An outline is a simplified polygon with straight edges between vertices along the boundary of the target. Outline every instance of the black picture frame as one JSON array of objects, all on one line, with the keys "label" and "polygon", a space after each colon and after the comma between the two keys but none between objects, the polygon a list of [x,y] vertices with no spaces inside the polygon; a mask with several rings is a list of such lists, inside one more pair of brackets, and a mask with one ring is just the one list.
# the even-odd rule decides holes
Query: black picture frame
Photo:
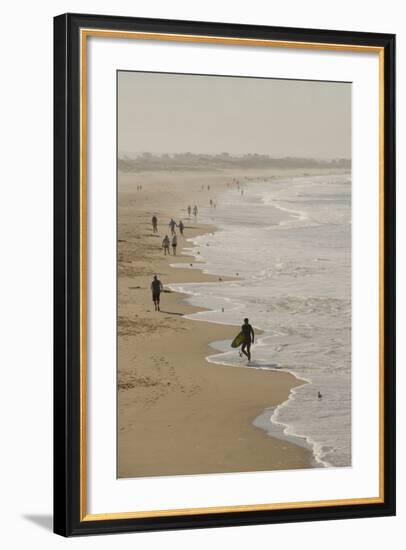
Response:
[{"label": "black picture frame", "polygon": [[[232,24],[75,14],[64,14],[54,18],[54,533],[65,536],[176,529],[183,529],[353,518],[386,516],[395,515],[395,249],[395,36],[391,34],[288,28]],[[80,365],[81,361],[80,272],[80,169],[81,158],[80,145],[80,32],[83,28],[216,37],[216,36],[257,40],[274,40],[301,43],[351,45],[380,48],[383,54],[384,66],[383,188],[384,192],[383,255],[384,259],[383,316],[384,323],[383,340],[384,352],[383,439],[383,497],[381,502],[268,510],[238,511],[141,518],[88,520],[81,513],[81,386]]]}]

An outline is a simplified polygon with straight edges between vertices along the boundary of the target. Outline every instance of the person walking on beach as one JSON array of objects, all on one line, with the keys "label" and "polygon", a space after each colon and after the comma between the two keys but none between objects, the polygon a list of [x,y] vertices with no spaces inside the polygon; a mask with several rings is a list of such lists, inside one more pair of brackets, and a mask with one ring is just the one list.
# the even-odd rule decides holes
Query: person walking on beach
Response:
[{"label": "person walking on beach", "polygon": [[176,231],[175,233],[176,222],[173,219],[172,217],[169,223],[169,226],[171,230],[171,234],[174,235],[175,235]]},{"label": "person walking on beach", "polygon": [[213,201],[211,198],[209,202],[210,202],[210,206],[212,209],[213,205]]},{"label": "person walking on beach", "polygon": [[193,213],[195,217],[196,217],[198,213],[198,209],[196,204],[193,209]]},{"label": "person walking on beach", "polygon": [[154,215],[152,218],[152,223],[153,233],[157,233],[158,231],[158,221],[156,216]]},{"label": "person walking on beach", "polygon": [[152,298],[154,303],[155,309],[155,311],[160,311],[160,294],[163,289],[163,286],[161,282],[158,278],[155,274],[153,280],[151,284]]},{"label": "person walking on beach", "polygon": [[254,342],[255,334],[254,336],[254,331],[252,327],[249,323],[249,319],[245,317],[244,322],[241,328],[241,332],[243,333],[244,339],[241,348],[241,353],[245,355],[248,359],[248,361],[251,361],[251,355],[250,350],[251,346]]},{"label": "person walking on beach", "polygon": [[164,251],[164,254],[167,255],[167,254],[170,255],[170,241],[168,235],[165,235],[165,236],[162,242],[162,247]]},{"label": "person walking on beach", "polygon": [[183,235],[184,227],[184,225],[181,219],[178,225],[180,232],[181,235]]},{"label": "person walking on beach", "polygon": [[192,211],[190,204],[187,209],[188,213],[189,218],[191,215],[191,209]]},{"label": "person walking on beach", "polygon": [[176,256],[177,239],[177,237],[175,233],[172,239],[172,243],[173,255]]}]

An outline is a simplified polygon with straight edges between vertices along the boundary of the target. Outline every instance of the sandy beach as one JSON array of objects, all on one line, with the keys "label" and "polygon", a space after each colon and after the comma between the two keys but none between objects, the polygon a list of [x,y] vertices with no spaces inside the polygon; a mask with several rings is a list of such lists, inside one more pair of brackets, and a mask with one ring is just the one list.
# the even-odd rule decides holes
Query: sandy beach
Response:
[{"label": "sandy beach", "polygon": [[[218,340],[232,339],[238,331],[236,327],[186,319],[183,315],[198,310],[185,302],[185,295],[168,291],[166,285],[183,282],[218,281],[219,277],[205,274],[199,269],[174,268],[169,265],[177,262],[197,264],[193,257],[181,254],[187,238],[217,230],[199,223],[199,216],[188,218],[187,205],[208,206],[210,199],[217,202],[219,193],[227,189],[234,176],[225,170],[216,172],[163,172],[119,173],[118,198],[118,478],[131,477],[308,468],[312,466],[312,454],[309,450],[269,436],[264,430],[253,426],[253,421],[265,409],[278,405],[287,399],[292,388],[304,382],[287,373],[209,364],[204,358],[214,352],[209,343]],[[179,238],[177,257],[164,255],[160,244],[165,234],[171,235],[168,224],[171,217],[185,223],[185,236]],[[158,274],[165,288],[161,296],[161,312],[155,312],[151,297],[150,284],[154,274]],[[152,232],[151,219],[154,214],[158,217],[158,235]],[[249,177],[263,177],[258,171]]]}]

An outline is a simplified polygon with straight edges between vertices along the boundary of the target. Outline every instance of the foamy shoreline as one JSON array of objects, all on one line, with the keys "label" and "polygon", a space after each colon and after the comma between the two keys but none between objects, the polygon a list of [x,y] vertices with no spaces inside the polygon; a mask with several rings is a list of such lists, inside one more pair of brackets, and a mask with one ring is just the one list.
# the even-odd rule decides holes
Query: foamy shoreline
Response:
[{"label": "foamy shoreline", "polygon": [[[161,313],[155,313],[151,307],[150,281],[153,273],[159,274],[166,288],[186,281],[198,284],[218,281],[218,277],[203,273],[207,264],[198,264],[198,269],[172,268],[170,264],[188,262],[189,256],[165,257],[151,230],[151,212],[158,212],[160,240],[165,233],[171,215],[186,221],[186,239],[213,230],[198,219],[186,220],[185,207],[189,204],[208,204],[210,195],[201,189],[209,183],[215,192],[223,191],[231,177],[229,173],[185,174],[166,174],[120,175],[119,190],[119,274],[118,455],[118,478],[161,475],[179,475],[300,469],[312,467],[311,451],[270,436],[252,424],[252,419],[269,406],[276,406],[286,400],[292,387],[297,386],[297,379],[289,373],[242,369],[232,371],[228,368],[205,361],[211,350],[209,344],[217,339],[231,339],[236,329],[228,323],[221,325],[210,322],[195,323],[186,317],[195,312],[202,312],[206,305],[195,307],[188,304],[183,294],[172,292],[162,295]],[[160,209],[156,211],[157,195],[160,199]],[[136,187],[141,182],[143,192],[137,192]],[[223,281],[224,286],[233,283]],[[187,241],[182,246],[189,247]]]},{"label": "foamy shoreline", "polygon": [[[276,407],[270,419],[270,423],[277,427],[283,426],[283,435],[300,440],[305,439],[308,445],[312,448],[313,454],[318,465],[327,467],[332,465],[329,461],[323,458],[329,451],[329,447],[316,441],[304,430],[297,431],[291,424],[280,419],[280,412],[294,401],[295,401],[298,390],[308,384],[313,385],[312,377],[307,377],[296,370],[291,364],[288,368],[284,368],[283,372],[288,372],[294,376],[297,380],[303,382],[301,386],[294,388],[290,393],[287,399]],[[268,202],[264,199],[265,203],[272,208],[274,213],[276,208],[279,214],[285,214],[282,219],[279,217],[277,224],[283,226],[290,225],[295,227],[297,222],[310,226],[315,227],[319,224],[309,220],[305,212],[278,204],[273,198]],[[189,315],[188,318],[195,320],[208,321],[212,323],[223,324],[231,324],[238,327],[239,322],[231,322],[230,317],[225,320],[220,321],[219,309],[213,309],[209,304],[209,311],[217,315],[214,316],[206,311],[200,313]],[[179,284],[172,287],[176,290],[180,290],[189,295],[188,301],[197,307],[201,304],[201,300],[196,300],[193,285],[183,285]],[[215,274],[223,277],[231,275],[230,271],[219,269],[219,265],[211,264],[209,259],[206,258],[206,264],[204,268],[204,272],[210,274]],[[222,360],[221,354],[213,354],[207,357],[207,360],[213,363],[221,365],[244,367],[245,365],[237,363],[235,360]],[[194,258],[201,259],[204,255],[204,241],[201,237],[193,241],[194,247],[188,252],[194,254]],[[259,346],[262,340],[269,338],[269,330],[257,323],[257,327],[265,331],[265,335],[257,340]],[[265,367],[252,364],[247,368],[253,368],[269,370],[280,372],[278,368],[272,368],[272,365]],[[328,179],[334,182],[334,178],[341,177],[349,178],[349,174],[329,174]],[[201,295],[205,290],[210,291],[203,285],[196,285]],[[218,221],[219,230],[224,230],[224,223],[220,217]],[[282,338],[286,345],[290,342],[287,333],[284,338],[282,331]],[[272,436],[277,437],[278,430],[273,430]],[[231,195],[232,191],[228,190],[222,196]],[[300,182],[301,178],[295,175],[296,183]],[[210,304],[210,296],[207,296],[206,303]],[[211,247],[215,246],[215,238],[211,242]],[[264,429],[271,435],[266,426],[260,426]],[[272,219],[268,217],[268,222],[275,223]],[[251,317],[249,310],[247,310],[248,316]],[[323,175],[320,182],[323,184]],[[271,186],[274,181],[268,182]],[[249,181],[248,183],[247,190],[249,192]],[[304,181],[308,176],[303,176]],[[316,257],[314,261],[320,260]],[[285,180],[285,176],[280,180]],[[228,202],[227,197],[224,202]],[[202,254],[197,254],[199,250]],[[277,338],[275,338],[275,343],[277,343]],[[255,356],[255,346],[254,348],[254,358]],[[314,181],[318,182],[315,177]],[[209,251],[213,251],[212,247]]]},{"label": "foamy shoreline", "polygon": [[[314,457],[314,467],[329,467],[329,463],[321,459],[317,443],[313,441],[305,435],[300,435],[292,433],[292,427],[276,420],[277,410],[294,397],[296,387],[292,388],[286,400],[272,408],[272,413],[267,423],[262,420],[268,415],[269,407],[262,410],[252,421],[253,426],[264,430],[268,436],[289,442],[300,447],[303,447],[311,451]],[[200,263],[197,267],[194,263],[193,267],[182,264],[172,264],[171,267],[176,268],[183,267],[187,269],[197,269],[206,274],[215,275],[222,277],[228,277],[225,273],[210,271],[210,265],[205,262],[202,264],[200,254],[187,252],[186,255],[192,257]],[[254,369],[271,371],[280,374],[278,368],[256,366],[251,363],[232,364],[213,359],[218,355],[211,354],[204,358],[210,363],[237,368]],[[192,298],[194,293],[185,289],[179,290],[182,283],[168,286],[173,291],[188,296],[187,301],[193,305]],[[298,387],[305,384],[311,384],[312,380],[307,380],[302,378],[292,370],[285,370],[282,372],[288,372],[297,379],[300,384]],[[255,325],[256,335],[256,344],[260,346],[262,338],[257,333],[264,334],[264,328]],[[194,314],[184,316],[190,320],[208,322],[199,318]],[[226,322],[211,320],[210,323],[230,326],[230,323]],[[284,212],[292,213],[292,211],[273,205],[274,208],[277,208]],[[215,232],[217,228],[213,227],[207,234],[211,234]],[[215,341],[208,344],[216,350]],[[199,246],[194,239],[189,239],[195,246]],[[279,221],[278,223],[283,224],[288,218]],[[239,328],[239,324],[231,325]],[[269,332],[264,337],[269,337]],[[281,425],[283,429],[278,429]],[[205,236],[205,234],[199,236]]]}]

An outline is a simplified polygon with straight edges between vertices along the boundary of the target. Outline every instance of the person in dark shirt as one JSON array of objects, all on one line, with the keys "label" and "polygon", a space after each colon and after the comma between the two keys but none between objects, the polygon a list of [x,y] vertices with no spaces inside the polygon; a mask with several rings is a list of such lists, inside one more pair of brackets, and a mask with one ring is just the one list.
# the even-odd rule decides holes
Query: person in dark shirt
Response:
[{"label": "person in dark shirt", "polygon": [[152,297],[155,307],[155,311],[160,311],[160,294],[163,289],[163,286],[161,282],[155,274],[153,280],[151,284]]},{"label": "person in dark shirt", "polygon": [[176,234],[175,234],[172,239],[172,245],[173,255],[176,256],[177,242],[177,238]]},{"label": "person in dark shirt", "polygon": [[175,235],[176,233],[175,229],[176,225],[176,223],[174,219],[172,217],[169,223],[169,226],[171,230],[171,235]]},{"label": "person in dark shirt", "polygon": [[249,319],[245,317],[244,322],[241,328],[241,332],[243,333],[244,339],[241,348],[241,352],[247,357],[250,362],[251,356],[250,350],[251,346],[254,342],[255,335],[252,327],[249,323]]},{"label": "person in dark shirt", "polygon": [[164,251],[164,254],[167,255],[167,254],[170,255],[170,241],[168,235],[165,235],[165,236],[162,242],[162,247]]},{"label": "person in dark shirt", "polygon": [[152,223],[153,233],[159,232],[158,231],[158,221],[156,216],[154,215],[152,218]]}]

